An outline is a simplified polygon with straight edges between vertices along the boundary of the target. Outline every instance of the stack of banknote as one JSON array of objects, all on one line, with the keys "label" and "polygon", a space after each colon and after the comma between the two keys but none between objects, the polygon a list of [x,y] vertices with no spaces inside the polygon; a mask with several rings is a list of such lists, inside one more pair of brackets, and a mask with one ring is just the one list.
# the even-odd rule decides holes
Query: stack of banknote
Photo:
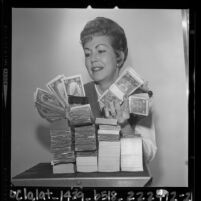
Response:
[{"label": "stack of banknote", "polygon": [[95,127],[92,123],[92,125],[88,125],[74,128],[75,132],[75,151],[92,151],[97,149],[96,142],[96,134]]},{"label": "stack of banknote", "polygon": [[142,139],[141,137],[137,135],[134,135],[132,136],[121,138],[120,142],[121,144],[121,171],[143,171],[143,160],[142,143]]},{"label": "stack of banknote", "polygon": [[117,126],[117,121],[118,120],[114,119],[97,118],[95,122],[98,127],[98,148],[99,146],[98,153],[98,171],[103,172],[113,172],[120,171],[120,132],[121,128],[118,124]]},{"label": "stack of banknote", "polygon": [[79,126],[83,125],[92,124],[94,120],[93,113],[92,113],[90,104],[83,104],[85,105],[80,105],[74,106],[70,108],[69,117],[70,124],[73,126]]},{"label": "stack of banknote", "polygon": [[[122,134],[116,118],[94,118],[92,110],[85,93],[82,80],[80,75],[66,77],[63,75],[59,75],[50,81],[46,85],[49,91],[37,88],[34,94],[34,100],[35,106],[40,116],[50,122],[51,149],[53,156],[52,164],[54,173],[72,173],[76,170],[82,172],[92,172],[96,171],[107,172],[113,172],[120,171],[120,166],[122,171],[142,171],[142,141],[138,138],[133,138],[133,130],[127,130],[126,133]],[[99,97],[98,102],[110,111],[111,102],[117,101],[121,105],[126,98],[128,98],[129,112],[136,115],[145,116],[149,116],[150,97],[146,90],[142,90],[145,81],[136,73],[132,67],[127,67],[115,82]]]},{"label": "stack of banknote", "polygon": [[66,120],[64,119],[62,120],[56,121],[53,125],[52,124],[50,129],[51,145],[51,153],[53,154],[53,158],[51,162],[51,163],[53,167],[53,173],[73,173],[74,171],[75,155],[73,141],[72,137],[73,138],[71,130]]},{"label": "stack of banknote", "polygon": [[76,168],[77,172],[97,172],[98,170],[97,159],[98,155],[97,157],[97,151],[88,151],[86,152],[77,152],[76,155]]},{"label": "stack of banknote", "polygon": [[99,125],[99,128],[97,133],[98,135],[98,141],[119,141],[120,139],[120,133],[121,127],[118,125]]},{"label": "stack of banknote", "polygon": [[116,172],[120,171],[120,143],[119,139],[118,141],[114,140],[116,141],[99,141],[98,159],[98,171],[101,172]]}]

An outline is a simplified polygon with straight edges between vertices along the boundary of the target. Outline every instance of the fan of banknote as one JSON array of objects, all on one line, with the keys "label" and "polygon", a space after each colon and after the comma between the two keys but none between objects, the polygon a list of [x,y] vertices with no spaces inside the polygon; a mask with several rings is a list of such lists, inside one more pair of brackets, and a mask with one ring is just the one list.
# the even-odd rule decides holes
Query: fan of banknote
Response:
[{"label": "fan of banknote", "polygon": [[40,116],[50,122],[54,122],[54,121],[66,118],[68,118],[70,108],[68,98],[69,96],[84,97],[85,93],[82,80],[80,75],[70,76],[72,77],[66,77],[63,75],[59,75],[47,83],[47,87],[49,91],[44,90],[39,88],[37,88],[34,94],[34,102]]},{"label": "fan of banknote", "polygon": [[110,87],[110,88],[103,93],[98,100],[100,104],[104,105],[110,111],[111,104],[110,103],[114,101],[116,101],[122,104],[124,100],[124,97],[128,97],[129,101],[129,109],[130,113],[135,113],[133,114],[144,116],[148,116],[149,112],[149,107],[150,97],[152,96],[152,92],[148,88],[148,82],[145,82],[137,72],[131,67],[127,67],[119,77]]},{"label": "fan of banknote", "polygon": [[[46,87],[50,90],[48,91],[38,88],[34,94],[34,102],[40,116],[50,122],[53,122],[65,118],[70,119],[73,125],[82,124],[81,121],[86,120],[83,123],[91,122],[91,108],[85,99],[80,100],[76,98],[78,97],[83,98],[85,97],[85,93],[82,80],[81,75],[77,75],[69,77],[65,77],[64,75],[59,75],[47,83]],[[148,116],[149,112],[149,103],[150,93],[146,92],[152,92],[146,89],[143,94],[143,87],[145,84],[144,80],[135,71],[132,67],[127,67],[124,71],[115,82],[111,85],[109,89],[104,92],[99,99],[99,103],[110,109],[110,103],[115,100],[121,104],[123,101],[125,96],[129,97],[129,107],[130,113],[143,116]],[[141,93],[133,93],[140,89]],[[81,103],[83,104],[77,104],[77,101]],[[77,97],[73,100],[72,97]],[[86,113],[88,115],[85,119]]]}]

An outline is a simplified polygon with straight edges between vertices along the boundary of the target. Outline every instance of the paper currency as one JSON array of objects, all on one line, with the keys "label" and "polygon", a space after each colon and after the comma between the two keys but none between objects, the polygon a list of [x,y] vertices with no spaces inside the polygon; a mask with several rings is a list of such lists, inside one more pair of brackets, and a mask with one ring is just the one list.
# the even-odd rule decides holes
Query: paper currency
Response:
[{"label": "paper currency", "polygon": [[120,131],[121,129],[122,128],[118,125],[114,126],[115,125],[99,125],[99,129],[102,130],[116,130]]},{"label": "paper currency", "polygon": [[62,106],[62,105],[54,95],[49,93],[46,91],[42,89],[38,88],[37,88],[35,93],[34,96],[35,101],[34,99],[34,101],[40,104],[43,104],[47,106],[47,107],[54,108],[60,111],[62,111],[65,109]]},{"label": "paper currency", "polygon": [[[72,120],[74,125],[78,125],[80,123],[84,124],[87,122],[91,122],[93,117],[90,106],[88,103],[88,99],[85,95],[83,84],[81,77],[81,75],[77,75],[69,77],[65,77],[64,75],[58,75],[46,84],[47,87],[50,91],[50,93],[42,89],[38,88],[34,94],[34,102],[40,116],[48,121],[52,123],[53,122],[62,119],[70,119],[69,113],[71,112],[73,119]],[[77,123],[74,122],[74,119],[76,122],[76,115],[80,116]],[[75,108],[82,105],[86,106],[79,108]],[[86,112],[86,118],[84,118],[84,112]],[[80,121],[84,119],[84,122],[78,122]]]},{"label": "paper currency", "polygon": [[101,172],[112,172],[119,171],[120,169],[120,132],[121,128],[118,124],[117,126],[117,121],[118,120],[114,119],[96,118],[96,123],[99,127],[98,132],[97,130],[98,138],[98,148],[99,146],[98,155],[98,170]]},{"label": "paper currency", "polygon": [[93,125],[89,125],[87,126],[75,127],[75,151],[90,151],[95,150],[97,149],[96,140],[96,133],[95,126]]},{"label": "paper currency", "polygon": [[71,105],[77,104],[80,105],[89,104],[88,98],[84,96],[83,97],[79,96],[76,96],[68,95],[68,103]]},{"label": "paper currency", "polygon": [[143,160],[142,143],[142,138],[140,137],[134,137],[130,138],[126,137],[128,138],[121,138],[120,143],[121,141],[121,171],[143,171]]},{"label": "paper currency", "polygon": [[119,131],[117,130],[103,130],[99,129],[98,132],[98,141],[119,141],[120,137],[120,129]]},{"label": "paper currency", "polygon": [[117,100],[115,101],[117,101],[121,103],[123,100],[124,96],[128,96],[141,86],[144,82],[142,78],[138,75],[132,67],[129,67],[124,70],[124,71],[115,82],[111,85],[109,89],[104,92],[101,96],[98,101],[105,105],[106,107],[110,107],[109,102]]},{"label": "paper currency", "polygon": [[98,136],[98,141],[118,141],[120,139],[120,135],[121,127],[119,125],[113,126],[115,125],[99,125],[99,128],[97,132]]},{"label": "paper currency", "polygon": [[74,126],[78,126],[88,124],[92,124],[94,120],[94,118],[92,113],[90,104],[85,104],[87,105],[83,105],[72,107],[70,110],[69,116],[70,120],[70,124]]},{"label": "paper currency", "polygon": [[97,151],[91,151],[89,152],[77,152],[76,155],[76,162],[77,172],[97,172],[98,170],[97,157],[98,157],[97,155]]},{"label": "paper currency", "polygon": [[49,82],[47,83],[47,87],[53,92],[58,99],[64,108],[67,106],[68,106],[68,98],[66,93],[65,86],[63,81],[64,75],[59,75],[57,76]]},{"label": "paper currency", "polygon": [[96,118],[95,120],[95,124],[100,125],[112,125],[116,126],[117,124],[117,119],[105,118]]},{"label": "paper currency", "polygon": [[149,112],[149,97],[147,93],[141,93],[143,94],[139,94],[131,95],[129,98],[129,109],[130,113],[133,113],[139,115],[148,116]]},{"label": "paper currency", "polygon": [[102,104],[109,109],[110,108],[110,104],[111,102],[115,102],[122,103],[123,98],[123,94],[120,95],[122,96],[116,96],[116,95],[111,89],[111,88],[107,90],[103,93],[103,94],[98,101]]},{"label": "paper currency", "polygon": [[85,96],[85,93],[82,80],[81,77],[81,75],[74,75],[76,76],[66,77],[62,78],[63,84],[64,82],[65,90],[67,95],[78,96]]},{"label": "paper currency", "polygon": [[116,87],[124,94],[129,95],[132,93],[144,83],[143,79],[138,75],[132,67],[128,67],[120,76],[115,82]]},{"label": "paper currency", "polygon": [[115,172],[120,171],[120,141],[99,141],[98,161],[98,171],[101,172]]},{"label": "paper currency", "polygon": [[72,149],[72,137],[70,131],[60,130],[52,130],[51,137],[51,148],[52,152],[55,152],[62,149],[63,147],[66,150],[71,151]]},{"label": "paper currency", "polygon": [[51,108],[47,106],[44,104],[42,104],[35,102],[35,106],[40,116],[50,122],[53,122],[58,120],[63,119],[66,117],[65,111],[62,111],[55,109],[52,107]]},{"label": "paper currency", "polygon": [[75,173],[75,164],[73,163],[62,163],[60,164],[52,165],[53,170],[53,174],[64,174],[71,173]]},{"label": "paper currency", "polygon": [[51,144],[51,151],[53,155],[52,165],[54,165],[62,163],[71,163],[75,162],[75,156],[73,143],[71,130],[70,129],[66,130],[58,130],[52,129],[50,130]]}]

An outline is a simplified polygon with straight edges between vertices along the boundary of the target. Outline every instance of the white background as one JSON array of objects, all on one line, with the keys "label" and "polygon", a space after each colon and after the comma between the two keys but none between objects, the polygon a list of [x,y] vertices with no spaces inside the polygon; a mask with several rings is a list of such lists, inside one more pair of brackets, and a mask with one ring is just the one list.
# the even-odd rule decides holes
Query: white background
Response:
[{"label": "white background", "polygon": [[70,76],[81,73],[84,84],[90,80],[84,64],[84,56],[79,37],[81,31],[86,23],[90,20],[98,16],[108,17],[114,20],[124,28],[127,37],[129,53],[125,66],[130,65],[145,79],[149,81],[149,85],[154,93],[154,104],[155,114],[154,118],[156,129],[156,137],[158,149],[155,159],[151,162],[150,166],[153,177],[153,186],[188,186],[188,109],[187,86],[184,62],[183,40],[181,10],[160,10],[156,9],[138,10],[129,9],[125,10],[107,9],[98,10],[74,9],[50,9],[14,8],[12,11],[12,113],[11,176],[14,176],[35,165],[41,162],[49,162],[52,158],[50,151],[49,123],[41,118],[34,107],[33,94],[37,87],[47,90],[46,83],[59,74]]}]

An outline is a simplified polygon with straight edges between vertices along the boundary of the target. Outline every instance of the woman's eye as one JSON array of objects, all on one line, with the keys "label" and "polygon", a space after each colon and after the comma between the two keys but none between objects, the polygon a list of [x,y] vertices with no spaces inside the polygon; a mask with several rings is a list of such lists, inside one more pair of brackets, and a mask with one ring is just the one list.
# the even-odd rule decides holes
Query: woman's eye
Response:
[{"label": "woman's eye", "polygon": [[89,57],[90,55],[90,53],[85,53],[85,57]]},{"label": "woman's eye", "polygon": [[98,50],[99,53],[103,53],[107,51],[106,50]]}]

